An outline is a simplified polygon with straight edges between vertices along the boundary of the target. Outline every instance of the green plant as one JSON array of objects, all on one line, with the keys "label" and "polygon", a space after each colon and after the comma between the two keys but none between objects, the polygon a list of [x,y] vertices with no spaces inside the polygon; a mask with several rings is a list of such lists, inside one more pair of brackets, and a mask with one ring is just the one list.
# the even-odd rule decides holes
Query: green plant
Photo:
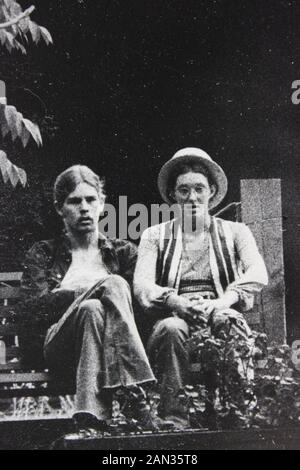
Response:
[{"label": "green plant", "polygon": [[[30,16],[36,8],[33,6],[23,11],[22,7],[14,0],[0,0],[0,43],[10,53],[14,50],[26,54],[30,37],[34,44],[42,40],[48,45],[52,42],[52,38],[48,30],[31,20]],[[0,85],[0,130],[4,139],[9,133],[14,141],[19,138],[25,148],[28,142],[31,136],[39,147],[42,143],[42,139],[38,125],[26,118],[13,106],[7,104],[5,83],[1,80]],[[26,172],[12,163],[4,150],[0,150],[0,170],[5,183],[9,181],[15,187],[19,182],[25,187],[27,180]]]},{"label": "green plant", "polygon": [[225,334],[218,338],[212,336],[203,329],[194,333],[190,341],[190,351],[194,357],[201,362],[201,369],[197,378],[198,385],[184,387],[180,394],[181,399],[185,402],[190,419],[191,424],[196,427],[207,427],[211,429],[228,429],[295,425],[300,423],[300,373],[296,370],[292,361],[292,349],[287,345],[267,347],[267,339],[266,335],[254,332],[253,339],[249,341],[237,335]]}]

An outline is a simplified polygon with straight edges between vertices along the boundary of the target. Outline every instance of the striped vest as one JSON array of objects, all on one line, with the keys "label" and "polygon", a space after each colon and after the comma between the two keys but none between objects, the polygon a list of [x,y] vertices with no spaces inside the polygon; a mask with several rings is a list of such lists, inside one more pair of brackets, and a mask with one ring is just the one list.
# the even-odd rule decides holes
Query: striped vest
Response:
[{"label": "striped vest", "polygon": [[[209,232],[209,255],[211,271],[215,289],[219,297],[225,292],[228,285],[238,279],[240,270],[237,264],[236,254],[233,237],[230,228],[230,222],[224,220],[216,217],[211,217],[211,222]],[[181,275],[182,239],[182,228],[177,218],[160,226],[159,252],[157,266],[156,278],[158,284],[164,287],[170,287],[174,288],[178,291]]]}]

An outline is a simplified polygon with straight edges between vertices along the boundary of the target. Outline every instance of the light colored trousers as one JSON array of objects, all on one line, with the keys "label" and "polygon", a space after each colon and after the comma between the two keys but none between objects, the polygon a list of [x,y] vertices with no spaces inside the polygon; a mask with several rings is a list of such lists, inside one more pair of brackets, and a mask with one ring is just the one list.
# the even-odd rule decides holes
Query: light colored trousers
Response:
[{"label": "light colored trousers", "polygon": [[109,419],[111,412],[112,390],[121,386],[126,387],[155,380],[146,354],[135,323],[132,307],[130,288],[126,281],[119,275],[108,275],[85,294],[74,301],[61,319],[48,330],[44,345],[44,353],[47,365],[56,377],[65,381],[68,377],[76,386],[76,412],[81,411],[92,413],[99,419]]}]

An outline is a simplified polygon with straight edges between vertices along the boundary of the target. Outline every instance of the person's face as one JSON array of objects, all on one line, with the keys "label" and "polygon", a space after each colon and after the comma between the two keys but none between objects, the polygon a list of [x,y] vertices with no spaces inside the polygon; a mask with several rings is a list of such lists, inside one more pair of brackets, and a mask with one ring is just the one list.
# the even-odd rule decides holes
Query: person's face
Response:
[{"label": "person's face", "polygon": [[104,205],[104,197],[99,197],[97,190],[92,186],[83,182],[77,185],[74,191],[69,194],[65,200],[62,207],[57,209],[57,211],[62,218],[64,222],[66,229],[74,233],[88,233],[96,230],[101,212],[103,211]]},{"label": "person's face", "polygon": [[175,187],[173,192],[173,196],[176,202],[181,206],[185,216],[198,218],[208,214],[209,202],[211,198],[215,193],[216,189],[214,185],[210,186],[207,177],[200,173],[191,171],[187,173],[179,175],[176,181]]}]

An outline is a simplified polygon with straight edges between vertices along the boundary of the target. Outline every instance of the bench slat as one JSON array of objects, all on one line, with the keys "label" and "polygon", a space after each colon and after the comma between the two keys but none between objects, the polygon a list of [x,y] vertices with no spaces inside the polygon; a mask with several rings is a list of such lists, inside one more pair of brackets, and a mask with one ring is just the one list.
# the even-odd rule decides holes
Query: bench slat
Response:
[{"label": "bench slat", "polygon": [[62,386],[58,388],[53,387],[51,382],[46,386],[38,386],[38,385],[34,388],[16,388],[0,389],[0,398],[8,399],[6,398],[28,397],[53,396],[58,396],[73,395],[75,394],[75,390],[71,387],[66,386],[66,387]]},{"label": "bench slat", "polygon": [[24,365],[19,361],[15,362],[9,362],[5,364],[0,364],[0,374],[5,373],[8,371],[24,370]]},{"label": "bench slat", "polygon": [[4,272],[0,273],[0,282],[7,282],[16,281],[20,281],[22,277],[22,272]]},{"label": "bench slat", "polygon": [[0,373],[0,384],[24,383],[49,382],[53,380],[50,375],[49,372],[26,372],[24,373]]},{"label": "bench slat", "polygon": [[260,312],[254,311],[250,311],[245,313],[245,318],[248,324],[250,325],[259,324],[260,322]]},{"label": "bench slat", "polygon": [[0,284],[0,299],[15,299],[20,298],[20,288],[18,287],[2,287]]}]

